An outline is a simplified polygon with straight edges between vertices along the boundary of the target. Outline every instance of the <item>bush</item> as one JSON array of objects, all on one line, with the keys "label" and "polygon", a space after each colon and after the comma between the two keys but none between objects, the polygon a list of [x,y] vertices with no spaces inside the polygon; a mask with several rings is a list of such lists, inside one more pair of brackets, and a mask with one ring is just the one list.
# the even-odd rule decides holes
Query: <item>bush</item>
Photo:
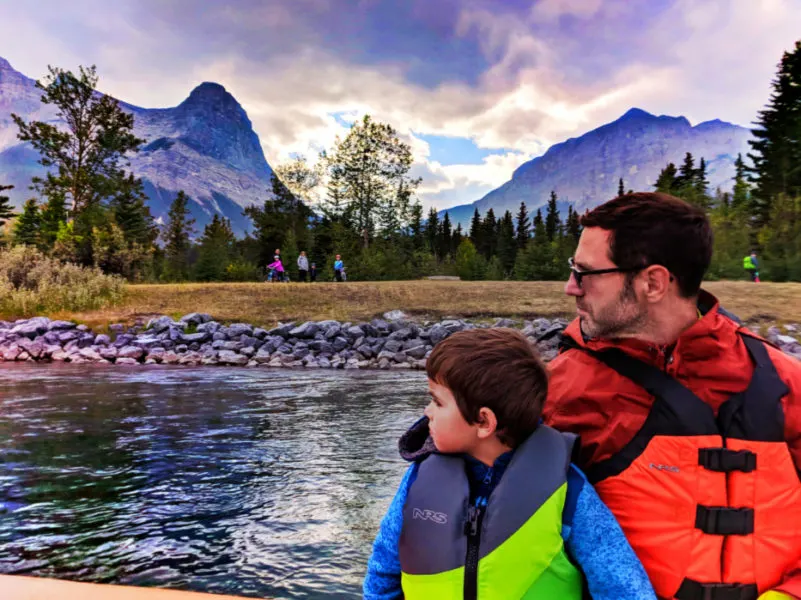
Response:
[{"label": "bush", "polygon": [[125,282],[121,277],[104,275],[100,269],[83,267],[70,263],[64,263],[46,256],[31,246],[22,245],[0,250],[0,313],[8,316],[23,317],[59,311],[78,311],[98,309],[120,301],[123,295]]}]

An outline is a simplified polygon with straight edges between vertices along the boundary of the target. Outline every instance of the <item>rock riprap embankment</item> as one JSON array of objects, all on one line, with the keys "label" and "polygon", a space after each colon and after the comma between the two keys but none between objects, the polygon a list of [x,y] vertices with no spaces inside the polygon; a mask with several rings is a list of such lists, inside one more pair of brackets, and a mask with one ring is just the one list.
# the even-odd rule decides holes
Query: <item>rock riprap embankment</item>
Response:
[{"label": "rock riprap embankment", "polygon": [[[544,318],[522,321],[503,319],[479,324],[458,318],[419,322],[409,319],[400,311],[390,311],[381,319],[355,323],[330,320],[285,323],[269,330],[244,323],[220,324],[204,313],[192,313],[175,320],[165,315],[131,327],[119,324],[111,325],[106,333],[94,333],[85,325],[39,317],[13,322],[0,321],[0,359],[7,361],[68,362],[126,365],[155,364],[256,366],[278,367],[367,369],[422,369],[434,346],[454,332],[477,327],[518,327],[532,342],[549,331],[566,326],[566,320]],[[767,330],[766,336],[786,352],[801,359],[801,346],[795,337],[801,329],[798,325],[788,325],[781,329],[774,326]],[[544,360],[550,360],[556,353],[557,336],[536,343]]]}]

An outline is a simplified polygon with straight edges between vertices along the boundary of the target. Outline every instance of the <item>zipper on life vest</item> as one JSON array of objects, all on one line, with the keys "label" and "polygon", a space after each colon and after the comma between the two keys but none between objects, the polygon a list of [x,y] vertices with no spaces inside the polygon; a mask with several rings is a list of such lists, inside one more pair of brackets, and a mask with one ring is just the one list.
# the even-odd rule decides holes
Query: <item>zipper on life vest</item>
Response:
[{"label": "zipper on life vest", "polygon": [[468,507],[468,512],[467,519],[465,523],[465,533],[467,536],[467,548],[465,560],[464,591],[464,600],[477,600],[477,594],[478,566],[479,558],[479,551],[481,532],[481,527],[487,503],[486,498],[480,497],[476,499],[475,504]]}]

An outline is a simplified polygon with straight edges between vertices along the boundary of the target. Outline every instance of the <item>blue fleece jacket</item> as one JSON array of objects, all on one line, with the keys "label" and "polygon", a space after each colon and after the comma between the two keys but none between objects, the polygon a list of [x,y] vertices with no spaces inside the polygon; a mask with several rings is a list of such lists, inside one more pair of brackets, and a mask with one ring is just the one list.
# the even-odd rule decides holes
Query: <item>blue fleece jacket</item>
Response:
[{"label": "blue fleece jacket", "polygon": [[[657,600],[652,586],[643,567],[633,551],[615,518],[577,467],[570,465],[566,511],[570,507],[573,513],[564,519],[562,534],[568,555],[585,575],[589,592],[593,600]],[[374,544],[363,586],[364,600],[392,600],[402,598],[399,540],[403,523],[403,509],[410,486],[415,480],[420,462],[416,460],[407,470],[382,522]],[[466,457],[466,470],[471,488],[471,496],[488,496],[498,483],[512,456],[512,452],[502,455],[491,468],[473,459]]]}]

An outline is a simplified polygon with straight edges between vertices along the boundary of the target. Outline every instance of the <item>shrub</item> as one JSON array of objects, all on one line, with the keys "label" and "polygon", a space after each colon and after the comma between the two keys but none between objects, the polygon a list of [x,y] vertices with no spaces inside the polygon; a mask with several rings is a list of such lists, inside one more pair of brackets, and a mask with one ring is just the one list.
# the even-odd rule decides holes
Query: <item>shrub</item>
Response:
[{"label": "shrub", "polygon": [[88,268],[50,258],[31,246],[21,245],[6,249],[0,249],[0,312],[6,316],[23,317],[59,311],[78,311],[98,309],[120,301],[123,296],[125,281],[117,276],[104,275],[99,268]]}]

